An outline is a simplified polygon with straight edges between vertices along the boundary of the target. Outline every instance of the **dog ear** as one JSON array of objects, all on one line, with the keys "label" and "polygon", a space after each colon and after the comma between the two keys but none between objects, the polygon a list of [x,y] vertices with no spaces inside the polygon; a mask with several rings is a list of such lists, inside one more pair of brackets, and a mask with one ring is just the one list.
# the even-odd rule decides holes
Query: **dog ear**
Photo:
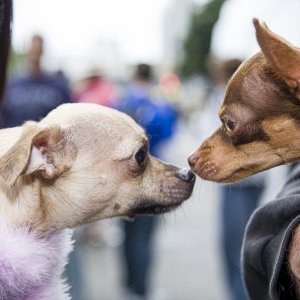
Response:
[{"label": "dog ear", "polygon": [[57,177],[65,170],[70,167],[70,160],[67,159],[75,152],[66,147],[66,140],[62,131],[59,126],[42,129],[35,125],[26,126],[25,124],[23,134],[18,140],[0,159],[0,174],[8,186],[12,186],[21,175],[27,174],[39,175],[46,179],[53,179]]},{"label": "dog ear", "polygon": [[265,23],[260,23],[258,19],[252,19],[256,30],[256,34],[257,40],[263,52],[266,57],[270,62],[277,72],[284,80],[287,83],[291,90],[296,96],[300,101],[300,49],[295,47],[287,41],[274,33],[269,29]]}]

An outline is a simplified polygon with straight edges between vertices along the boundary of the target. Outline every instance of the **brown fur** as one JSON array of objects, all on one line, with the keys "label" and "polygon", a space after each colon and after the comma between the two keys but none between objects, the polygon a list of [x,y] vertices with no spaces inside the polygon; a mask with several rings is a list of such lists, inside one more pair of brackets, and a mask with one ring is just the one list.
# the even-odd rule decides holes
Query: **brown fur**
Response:
[{"label": "brown fur", "polygon": [[[256,173],[278,165],[292,162],[300,158],[299,143],[300,135],[297,139],[300,117],[299,89],[300,83],[300,50],[294,47],[270,31],[266,26],[254,21],[257,31],[257,35],[262,51],[243,63],[229,81],[226,91],[224,102],[219,115],[223,125],[192,154],[189,159],[190,164],[196,173],[205,179],[221,182],[231,182],[239,180]],[[294,67],[295,62],[299,62],[298,69]],[[234,130],[230,130],[229,126],[234,126]],[[289,69],[291,64],[294,64],[292,70]]]},{"label": "brown fur", "polygon": [[[223,105],[220,110],[220,118],[223,124],[214,134],[205,141],[189,158],[189,162],[195,172],[204,179],[222,182],[234,182],[256,173],[278,165],[290,163],[300,159],[300,49],[295,47],[269,30],[265,24],[261,24],[258,20],[254,20],[258,42],[262,51],[244,62],[230,80],[228,84]],[[300,291],[300,225],[295,231],[290,247],[288,261],[291,272],[296,285],[296,290]]]}]

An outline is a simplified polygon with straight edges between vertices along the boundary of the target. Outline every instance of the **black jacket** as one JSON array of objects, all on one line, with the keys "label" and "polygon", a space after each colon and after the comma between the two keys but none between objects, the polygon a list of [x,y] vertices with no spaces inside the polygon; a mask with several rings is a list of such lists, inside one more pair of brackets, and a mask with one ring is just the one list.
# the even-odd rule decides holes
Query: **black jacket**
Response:
[{"label": "black jacket", "polygon": [[244,240],[242,255],[243,274],[245,283],[250,299],[255,300],[264,300],[268,299],[273,300],[296,299],[292,283],[287,269],[286,256],[291,236],[293,230],[300,222],[300,163],[291,168],[291,172],[287,181],[282,190],[277,197],[277,199],[260,208],[255,211],[248,224]]}]

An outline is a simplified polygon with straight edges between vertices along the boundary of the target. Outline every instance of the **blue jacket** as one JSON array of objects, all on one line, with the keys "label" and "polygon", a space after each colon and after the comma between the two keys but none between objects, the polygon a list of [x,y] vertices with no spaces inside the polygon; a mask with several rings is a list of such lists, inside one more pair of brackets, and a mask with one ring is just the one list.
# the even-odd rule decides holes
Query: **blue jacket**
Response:
[{"label": "blue jacket", "polygon": [[18,76],[9,81],[7,85],[4,97],[4,101],[2,107],[2,128],[18,126],[28,120],[38,121],[44,117],[53,109],[59,105],[66,102],[70,102],[70,93],[68,85],[64,77],[57,74],[44,74],[38,77],[33,77],[24,75]]},{"label": "blue jacket", "polygon": [[121,111],[126,113],[131,116],[134,120],[144,128],[149,137],[150,145],[150,153],[156,156],[159,156],[159,145],[164,141],[172,137],[178,114],[174,107],[164,99],[153,99],[150,87],[146,86],[138,85],[133,84],[120,100],[116,108]]}]

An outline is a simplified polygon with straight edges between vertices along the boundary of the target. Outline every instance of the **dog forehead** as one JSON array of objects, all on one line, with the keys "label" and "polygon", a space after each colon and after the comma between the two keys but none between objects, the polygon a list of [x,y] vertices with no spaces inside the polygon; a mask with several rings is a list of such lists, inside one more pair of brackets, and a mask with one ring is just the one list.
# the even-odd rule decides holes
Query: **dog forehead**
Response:
[{"label": "dog forehead", "polygon": [[219,119],[226,118],[232,119],[232,121],[236,121],[237,122],[239,121],[244,123],[250,120],[255,120],[255,116],[256,116],[255,112],[249,106],[245,105],[242,103],[236,102],[238,103],[233,103],[226,105],[222,105],[222,106],[219,112]]},{"label": "dog forehead", "polygon": [[117,116],[119,113],[112,109],[99,105],[95,104],[81,103],[65,104],[59,106],[55,109],[50,112],[42,121],[42,123],[51,123],[55,122],[64,123],[69,123],[73,124],[83,119],[99,119],[99,120],[107,118],[116,118],[123,119],[122,115]]},{"label": "dog forehead", "polygon": [[66,129],[68,133],[68,137],[87,154],[92,152],[98,155],[100,150],[102,156],[107,154],[111,156],[115,159],[123,159],[130,156],[142,145],[147,144],[147,137],[144,130],[131,118],[125,114],[113,109],[94,104],[65,104],[60,106],[48,114],[39,124],[43,127],[47,127],[53,125],[59,125],[62,129]]},{"label": "dog forehead", "polygon": [[276,94],[280,92],[278,87],[272,82],[272,77],[268,76],[269,65],[262,53],[261,52],[245,61],[240,67],[230,80],[227,87],[224,100],[224,106],[236,105],[239,104],[246,106],[256,111],[257,114],[263,113],[266,109],[274,107],[275,102],[274,102]]},{"label": "dog forehead", "polygon": [[95,104],[88,104],[86,103],[82,104],[79,103],[75,104],[65,104],[61,105],[49,113],[39,124],[43,126],[47,126],[57,124],[62,128],[74,126],[84,128],[84,127],[89,128],[94,127],[100,130],[109,128],[111,132],[112,131],[122,131],[126,130],[133,133],[137,135],[145,136],[144,130],[131,118],[125,114],[116,110],[110,108]]},{"label": "dog forehead", "polygon": [[258,79],[257,72],[259,70],[263,60],[263,54],[260,52],[243,62],[236,71],[230,79],[227,86],[225,95],[224,104],[226,104],[234,102],[239,101],[242,95],[243,90],[249,90],[249,92],[256,92],[253,89],[252,83],[254,83],[254,88],[257,83],[256,80]]}]

